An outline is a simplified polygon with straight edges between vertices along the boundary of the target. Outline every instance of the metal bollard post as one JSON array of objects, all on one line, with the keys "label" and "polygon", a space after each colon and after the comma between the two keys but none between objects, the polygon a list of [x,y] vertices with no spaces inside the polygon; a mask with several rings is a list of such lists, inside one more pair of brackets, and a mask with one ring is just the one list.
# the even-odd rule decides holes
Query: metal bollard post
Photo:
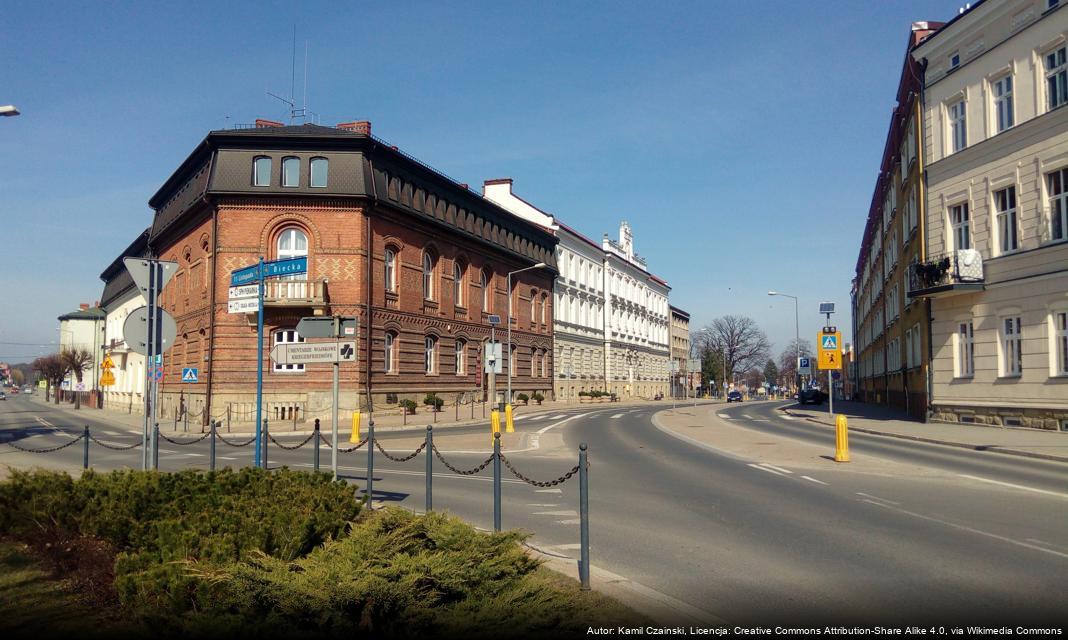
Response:
[{"label": "metal bollard post", "polygon": [[839,414],[836,418],[836,441],[835,462],[850,462],[848,443],[848,421],[846,416]]},{"label": "metal bollard post", "polygon": [[373,498],[373,479],[374,457],[374,421],[373,417],[369,422],[367,445],[367,489],[368,505],[371,505]]},{"label": "metal bollard post", "polygon": [[216,471],[216,421],[212,420],[210,422],[209,453],[210,451],[209,471]]},{"label": "metal bollard post", "polygon": [[580,501],[580,550],[579,571],[582,590],[590,590],[589,523],[588,496],[587,447],[587,443],[581,443],[579,455],[579,479]]},{"label": "metal bollard post", "polygon": [[500,431],[494,432],[494,443],[493,480],[494,512],[494,529],[497,533],[501,531],[501,473],[500,450]]},{"label": "metal bollard post", "polygon": [[83,434],[83,469],[87,470],[89,467],[89,447],[90,441],[89,426],[85,424]]},{"label": "metal bollard post", "polygon": [[313,441],[314,439],[313,456],[313,468],[314,472],[318,473],[320,464],[320,419],[316,418],[314,422],[314,434]]},{"label": "metal bollard post", "polygon": [[432,453],[433,443],[432,426],[427,424],[426,442],[425,446],[426,464],[426,489],[425,510],[426,514],[432,511],[432,484],[433,464]]},{"label": "metal bollard post", "polygon": [[183,431],[188,433],[188,410],[183,407]]},{"label": "metal bollard post", "polygon": [[231,404],[228,403],[227,410],[226,424],[227,428],[227,433],[230,433],[231,429]]},{"label": "metal bollard post", "polygon": [[159,423],[155,423],[154,426],[151,446],[153,454],[153,469],[158,471],[159,467]]},{"label": "metal bollard post", "polygon": [[268,418],[263,418],[262,441],[262,468],[266,470],[268,469],[268,457],[267,446],[269,441],[268,426]]}]

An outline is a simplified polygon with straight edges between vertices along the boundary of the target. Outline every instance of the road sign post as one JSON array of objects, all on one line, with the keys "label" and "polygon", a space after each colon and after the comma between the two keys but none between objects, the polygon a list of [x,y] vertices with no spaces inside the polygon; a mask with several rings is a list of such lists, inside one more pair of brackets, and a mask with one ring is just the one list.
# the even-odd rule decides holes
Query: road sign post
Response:
[{"label": "road sign post", "polygon": [[834,303],[820,303],[820,313],[826,314],[827,324],[817,336],[818,352],[818,367],[827,371],[827,393],[829,401],[829,414],[834,416],[834,390],[832,372],[842,368],[841,334],[835,326],[830,326],[830,317],[834,310]]},{"label": "road sign post", "polygon": [[264,282],[263,274],[264,264],[263,256],[259,256],[256,275],[257,281],[257,380],[256,401],[255,462],[255,466],[264,467],[261,456],[261,444],[262,434],[261,430],[262,410],[263,364],[263,327],[264,323],[263,312]]}]

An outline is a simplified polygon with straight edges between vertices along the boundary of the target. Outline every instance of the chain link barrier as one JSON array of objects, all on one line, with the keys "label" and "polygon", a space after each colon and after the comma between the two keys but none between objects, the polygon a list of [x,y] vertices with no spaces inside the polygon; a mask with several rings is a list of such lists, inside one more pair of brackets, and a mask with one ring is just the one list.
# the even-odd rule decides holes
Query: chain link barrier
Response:
[{"label": "chain link barrier", "polygon": [[32,449],[20,446],[11,441],[4,444],[6,444],[20,451],[31,453],[50,453],[64,449],[84,439],[85,435],[83,434],[72,440],[59,446],[40,449]]},{"label": "chain link barrier", "polygon": [[311,434],[300,443],[294,446],[287,446],[275,439],[273,435],[268,432],[268,437],[270,441],[280,448],[284,450],[295,450],[301,448],[309,442],[315,437],[315,433]]},{"label": "chain link barrier", "polygon": [[[346,448],[339,448],[339,453],[349,453],[359,449],[367,444],[367,438],[365,438],[352,447]],[[328,449],[332,449],[332,445],[326,436],[322,435],[321,430],[319,437],[323,444],[325,444]]]},{"label": "chain link barrier", "polygon": [[[112,443],[109,443],[99,440],[94,436],[90,434],[89,437],[92,442],[107,449],[119,451],[133,449],[142,445],[142,441],[138,441],[130,445],[120,445]],[[83,433],[83,437],[85,437]]]},{"label": "chain link barrier", "polygon": [[400,457],[395,457],[385,450],[377,439],[375,439],[374,444],[377,449],[388,459],[395,462],[406,462],[414,458],[422,452],[425,448],[427,444],[425,440],[414,452],[406,456]]},{"label": "chain link barrier", "polygon": [[563,483],[579,472],[580,467],[577,465],[555,480],[542,482],[531,479],[519,472],[511,463],[503,453],[500,456],[502,461],[511,473],[517,478],[530,485],[545,488],[554,487]]},{"label": "chain link barrier", "polygon": [[458,469],[452,465],[445,459],[437,448],[436,444],[432,444],[432,448],[435,455],[438,459],[444,465],[451,471],[460,475],[466,475],[464,476],[474,475],[485,469],[494,459],[494,455],[491,454],[484,462],[472,469],[466,471]]},{"label": "chain link barrier", "polygon": [[254,435],[248,440],[242,443],[236,443],[228,441],[227,439],[217,432],[216,433],[216,437],[224,444],[231,447],[238,448],[250,445],[256,440],[256,435]]},{"label": "chain link barrier", "polygon": [[198,443],[204,440],[210,436],[210,431],[195,439],[187,441],[177,440],[169,438],[161,430],[159,437],[171,444],[182,446],[190,445]]}]

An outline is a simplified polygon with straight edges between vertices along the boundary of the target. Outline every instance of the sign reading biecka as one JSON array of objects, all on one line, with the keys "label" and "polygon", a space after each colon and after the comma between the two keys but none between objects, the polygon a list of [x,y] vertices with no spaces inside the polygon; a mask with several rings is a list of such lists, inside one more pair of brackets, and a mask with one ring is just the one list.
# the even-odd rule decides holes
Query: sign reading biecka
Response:
[{"label": "sign reading biecka", "polygon": [[343,342],[291,343],[274,345],[270,353],[270,359],[277,364],[300,364],[319,363],[352,362],[356,360],[356,344],[353,340]]},{"label": "sign reading biecka", "polygon": [[[274,277],[303,274],[307,272],[307,256],[302,256],[277,260],[263,263],[263,277]],[[259,281],[259,272],[260,266],[256,264],[231,272],[231,286],[243,285]]]}]

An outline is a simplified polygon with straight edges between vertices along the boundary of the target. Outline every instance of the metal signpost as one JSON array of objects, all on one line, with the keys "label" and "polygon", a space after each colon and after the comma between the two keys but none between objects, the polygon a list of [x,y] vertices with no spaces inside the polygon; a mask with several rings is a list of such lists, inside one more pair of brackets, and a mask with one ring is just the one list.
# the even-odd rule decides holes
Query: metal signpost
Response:
[{"label": "metal signpost", "polygon": [[487,320],[491,326],[491,337],[486,357],[485,369],[488,375],[487,397],[495,406],[497,405],[495,376],[502,371],[501,365],[503,360],[501,346],[495,340],[495,327],[500,324],[501,320],[500,315],[490,315]]},{"label": "metal signpost", "polygon": [[158,383],[162,376],[162,353],[172,345],[178,331],[173,317],[157,305],[157,299],[164,287],[177,271],[178,264],[174,262],[128,257],[123,262],[147,304],[131,313],[124,324],[124,340],[132,350],[146,356],[145,416],[142,437],[142,470],[148,470],[150,460],[156,459],[157,455],[149,456],[149,433],[157,421],[157,405]]},{"label": "metal signpost", "polygon": [[280,364],[333,363],[332,414],[332,450],[331,454],[333,479],[337,479],[338,472],[339,420],[339,367],[341,362],[355,362],[357,358],[357,344],[355,340],[341,342],[341,338],[355,338],[358,334],[358,320],[354,317],[302,317],[295,330],[303,338],[334,338],[334,342],[300,343],[277,345],[272,349],[270,356],[273,361]]},{"label": "metal signpost", "polygon": [[841,369],[842,354],[841,349],[841,336],[836,327],[830,325],[830,317],[834,312],[834,303],[820,303],[820,313],[825,314],[827,319],[827,324],[817,336],[818,354],[818,367],[827,371],[827,387],[829,403],[829,414],[834,416],[833,403],[834,390],[832,373]]},{"label": "metal signpost", "polygon": [[[264,467],[262,455],[262,400],[263,378],[263,304],[265,279],[269,277],[281,277],[307,273],[307,256],[264,262],[262,255],[256,265],[251,265],[231,272],[231,284],[228,302],[228,313],[257,313],[257,376],[255,440],[254,462],[256,466]],[[255,298],[251,298],[254,288]]]}]

